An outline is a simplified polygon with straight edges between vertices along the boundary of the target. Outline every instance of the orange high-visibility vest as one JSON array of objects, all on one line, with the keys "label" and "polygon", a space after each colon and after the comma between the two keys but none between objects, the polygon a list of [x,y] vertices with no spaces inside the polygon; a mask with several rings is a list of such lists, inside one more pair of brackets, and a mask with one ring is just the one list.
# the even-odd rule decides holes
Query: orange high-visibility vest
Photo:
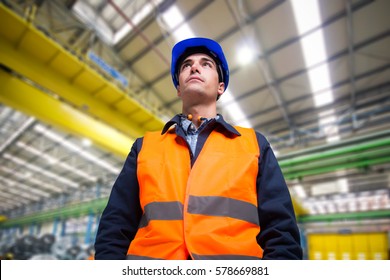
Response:
[{"label": "orange high-visibility vest", "polygon": [[140,201],[143,213],[138,231],[128,250],[128,259],[188,259],[189,254],[194,259],[261,259],[262,251],[255,238],[260,232],[257,204],[256,182],[258,171],[259,147],[254,130],[236,127],[242,136],[233,135],[228,137],[218,130],[212,131],[192,168],[191,167],[189,149],[184,139],[176,135],[173,128],[163,135],[159,132],[149,132],[145,134],[141,151],[138,156],[137,174],[140,188]]}]

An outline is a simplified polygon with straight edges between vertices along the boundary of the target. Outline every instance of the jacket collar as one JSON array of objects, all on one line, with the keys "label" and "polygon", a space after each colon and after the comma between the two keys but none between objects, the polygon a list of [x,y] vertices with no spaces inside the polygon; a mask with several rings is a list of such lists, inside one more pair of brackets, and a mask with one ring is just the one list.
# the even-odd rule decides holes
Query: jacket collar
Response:
[{"label": "jacket collar", "polygon": [[[222,115],[218,114],[219,117],[215,120],[217,124],[218,124],[224,128],[227,131],[238,136],[241,136],[241,134],[231,125],[224,120]],[[176,114],[171,120],[167,122],[163,128],[161,133],[162,135],[164,134],[168,131],[170,127],[174,125],[178,126],[180,124],[181,120],[182,114]]]}]

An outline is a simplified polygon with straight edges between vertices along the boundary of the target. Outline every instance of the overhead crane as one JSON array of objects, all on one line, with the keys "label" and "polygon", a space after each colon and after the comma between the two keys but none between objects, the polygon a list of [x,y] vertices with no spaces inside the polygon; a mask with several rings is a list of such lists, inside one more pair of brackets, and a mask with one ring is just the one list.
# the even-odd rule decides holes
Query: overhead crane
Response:
[{"label": "overhead crane", "polygon": [[136,137],[142,136],[146,131],[161,129],[163,125],[163,121],[157,111],[153,111],[140,103],[129,89],[123,87],[96,69],[88,58],[73,53],[48,36],[27,19],[18,15],[0,3],[0,25],[8,27],[0,29],[0,59],[1,69],[0,73],[1,85],[0,102],[72,134],[88,138],[96,144],[124,158],[129,153],[129,148]]}]

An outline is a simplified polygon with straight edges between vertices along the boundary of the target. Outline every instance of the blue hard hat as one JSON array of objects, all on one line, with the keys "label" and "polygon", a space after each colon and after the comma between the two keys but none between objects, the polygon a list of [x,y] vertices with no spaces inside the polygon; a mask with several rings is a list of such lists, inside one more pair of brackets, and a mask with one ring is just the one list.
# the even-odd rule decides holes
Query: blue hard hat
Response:
[{"label": "blue hard hat", "polygon": [[229,81],[229,70],[227,61],[225,57],[221,46],[215,41],[207,38],[202,38],[199,37],[195,38],[191,38],[183,40],[179,42],[174,46],[172,50],[171,73],[172,78],[175,88],[179,85],[178,76],[178,72],[181,62],[187,57],[192,54],[197,53],[204,53],[208,55],[214,59],[217,65],[217,69],[220,80],[220,82],[224,82],[226,91]]}]

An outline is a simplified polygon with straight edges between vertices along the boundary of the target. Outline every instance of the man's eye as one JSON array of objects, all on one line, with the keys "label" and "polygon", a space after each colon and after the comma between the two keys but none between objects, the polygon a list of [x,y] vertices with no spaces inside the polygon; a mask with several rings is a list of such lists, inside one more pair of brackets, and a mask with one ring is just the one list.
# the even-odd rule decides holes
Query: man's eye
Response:
[{"label": "man's eye", "polygon": [[181,68],[182,69],[186,69],[184,68],[190,67],[190,64],[188,63],[186,63],[182,65]]}]

